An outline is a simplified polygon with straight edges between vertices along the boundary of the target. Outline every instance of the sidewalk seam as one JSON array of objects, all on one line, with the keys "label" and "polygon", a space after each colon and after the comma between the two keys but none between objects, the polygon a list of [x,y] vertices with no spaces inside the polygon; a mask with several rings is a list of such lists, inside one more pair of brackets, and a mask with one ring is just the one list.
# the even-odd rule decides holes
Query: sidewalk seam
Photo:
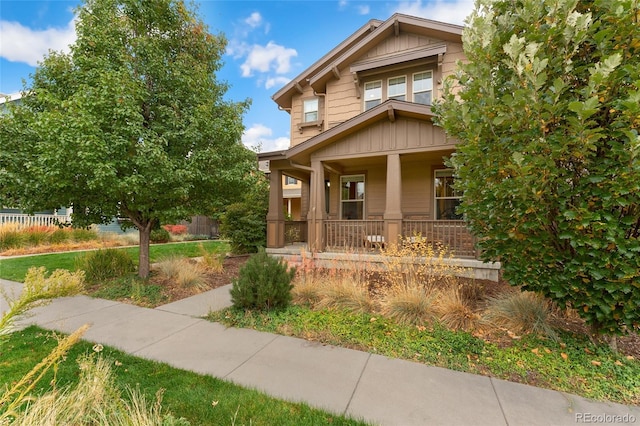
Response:
[{"label": "sidewalk seam", "polygon": [[362,378],[370,360],[373,354],[369,353],[357,381],[347,403],[346,407],[342,413],[343,416],[347,416],[347,413],[349,409],[351,403],[360,384]]},{"label": "sidewalk seam", "polygon": [[500,398],[494,385],[494,382],[492,377],[488,377],[495,396],[501,411],[503,417],[505,421],[505,426],[509,426],[509,422],[504,411],[503,405],[502,404],[500,400]]},{"label": "sidewalk seam", "polygon": [[[226,379],[236,371],[244,365],[251,360],[258,354],[264,350],[280,337],[282,336],[275,334],[274,335],[273,339],[272,339],[264,345],[258,350],[226,374],[221,378]],[[269,334],[271,333],[266,333]]]}]

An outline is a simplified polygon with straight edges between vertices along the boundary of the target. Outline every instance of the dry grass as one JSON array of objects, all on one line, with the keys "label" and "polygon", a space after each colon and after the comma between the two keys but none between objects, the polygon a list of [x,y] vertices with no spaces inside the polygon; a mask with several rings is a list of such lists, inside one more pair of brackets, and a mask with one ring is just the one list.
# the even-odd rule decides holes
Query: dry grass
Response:
[{"label": "dry grass", "polygon": [[200,265],[191,261],[187,258],[182,256],[172,256],[163,259],[153,266],[160,276],[160,279],[169,281],[181,288],[189,288],[198,291],[205,291],[209,289],[206,279],[206,273]]},{"label": "dry grass", "polygon": [[201,243],[198,246],[200,252],[201,258],[201,265],[208,271],[215,273],[219,273],[223,272],[224,268],[224,261],[226,253],[220,251],[208,252]]},{"label": "dry grass", "polygon": [[365,283],[360,280],[354,280],[351,273],[337,274],[331,279],[325,281],[323,285],[319,287],[320,297],[320,301],[315,305],[320,309],[326,308],[331,309],[342,309],[354,313],[366,313],[375,311],[375,303],[369,295],[368,289]]},{"label": "dry grass", "polygon": [[317,277],[306,277],[306,279],[296,279],[292,291],[292,301],[294,304],[307,306],[311,308],[317,307],[322,297],[321,287],[324,282],[321,277]]},{"label": "dry grass", "polygon": [[452,330],[473,331],[479,328],[480,322],[480,315],[474,309],[475,299],[468,297],[463,286],[452,286],[439,291],[436,307],[438,314],[439,321],[448,328]]},{"label": "dry grass", "polygon": [[164,425],[161,413],[161,393],[157,395],[157,399],[154,404],[149,404],[138,390],[127,389],[130,398],[130,402],[123,398],[119,389],[114,381],[110,363],[100,357],[96,359],[91,356],[85,356],[79,360],[80,376],[78,384],[74,387],[61,390],[54,390],[32,400],[23,412],[18,412],[15,419],[11,424],[30,426],[64,424],[72,425],[79,424],[114,425]]},{"label": "dry grass", "polygon": [[483,316],[483,321],[487,324],[494,327],[504,329],[516,334],[533,333],[555,338],[556,336],[552,326],[553,310],[550,302],[542,296],[536,293],[526,291],[512,290],[503,293],[495,297],[488,299],[486,310]]},{"label": "dry grass", "polygon": [[407,285],[391,287],[387,293],[383,296],[381,303],[381,313],[385,316],[393,319],[401,323],[419,325],[431,324],[437,317],[438,312],[436,308],[437,293],[434,288],[425,287],[417,285]]}]

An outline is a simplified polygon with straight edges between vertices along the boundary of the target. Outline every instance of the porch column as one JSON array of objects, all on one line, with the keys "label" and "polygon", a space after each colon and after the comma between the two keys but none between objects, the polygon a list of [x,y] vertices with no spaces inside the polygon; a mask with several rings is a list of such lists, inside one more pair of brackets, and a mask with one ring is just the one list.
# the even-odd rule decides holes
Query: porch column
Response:
[{"label": "porch column", "polygon": [[313,251],[322,251],[324,247],[323,223],[326,218],[325,207],[324,174],[324,168],[321,161],[312,161],[311,165],[312,171],[310,179],[310,192],[309,209],[307,217],[309,250]]},{"label": "porch column", "polygon": [[399,235],[402,233],[402,221],[403,217],[402,210],[402,187],[400,154],[388,154],[387,159],[386,188],[386,202],[384,216],[384,232],[385,241],[391,244],[397,244]]},{"label": "porch column", "polygon": [[283,196],[282,173],[281,169],[275,169],[270,171],[269,209],[267,215],[267,247],[272,248],[277,248],[284,247],[285,243],[285,238],[283,204]]}]

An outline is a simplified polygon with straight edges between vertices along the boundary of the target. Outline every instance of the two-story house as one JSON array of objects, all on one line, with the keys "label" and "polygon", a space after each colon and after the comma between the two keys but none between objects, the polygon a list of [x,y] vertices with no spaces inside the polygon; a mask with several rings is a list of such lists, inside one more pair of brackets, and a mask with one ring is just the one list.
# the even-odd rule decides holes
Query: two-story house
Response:
[{"label": "two-story house", "polygon": [[270,202],[267,220],[267,247],[276,248],[285,246],[285,215],[283,209],[283,175],[301,181],[301,205],[309,250],[317,252],[339,249],[365,249],[398,241],[400,236],[409,237],[418,233],[430,240],[446,244],[460,257],[476,257],[473,239],[455,209],[461,196],[454,189],[452,172],[443,163],[455,150],[456,141],[447,137],[442,129],[433,124],[432,101],[440,96],[443,78],[455,72],[457,61],[465,59],[461,39],[463,27],[396,13],[385,21],[371,20],[273,95],[273,100],[291,117],[291,142],[289,150],[259,154],[259,160],[269,160],[270,176]]}]

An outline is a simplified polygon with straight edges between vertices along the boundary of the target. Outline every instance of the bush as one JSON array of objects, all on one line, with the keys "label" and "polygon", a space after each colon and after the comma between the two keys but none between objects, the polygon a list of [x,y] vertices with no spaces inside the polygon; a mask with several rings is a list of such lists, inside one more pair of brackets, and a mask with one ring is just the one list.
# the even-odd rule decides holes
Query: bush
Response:
[{"label": "bush", "polygon": [[85,271],[85,275],[88,282],[98,282],[114,278],[120,277],[135,271],[135,266],[134,262],[126,251],[115,249],[105,249],[103,250],[91,251],[78,258],[77,263],[77,268]]},{"label": "bush", "polygon": [[244,309],[262,309],[283,308],[289,305],[292,297],[291,292],[293,287],[291,282],[295,274],[295,267],[289,268],[284,260],[274,258],[268,255],[264,249],[260,249],[258,253],[252,256],[240,270],[237,279],[233,281],[231,291],[231,299],[234,307]]},{"label": "bush", "polygon": [[170,238],[170,234],[169,233],[166,229],[162,228],[158,229],[156,229],[151,231],[150,236],[150,242],[155,243],[165,243],[169,242]]}]

